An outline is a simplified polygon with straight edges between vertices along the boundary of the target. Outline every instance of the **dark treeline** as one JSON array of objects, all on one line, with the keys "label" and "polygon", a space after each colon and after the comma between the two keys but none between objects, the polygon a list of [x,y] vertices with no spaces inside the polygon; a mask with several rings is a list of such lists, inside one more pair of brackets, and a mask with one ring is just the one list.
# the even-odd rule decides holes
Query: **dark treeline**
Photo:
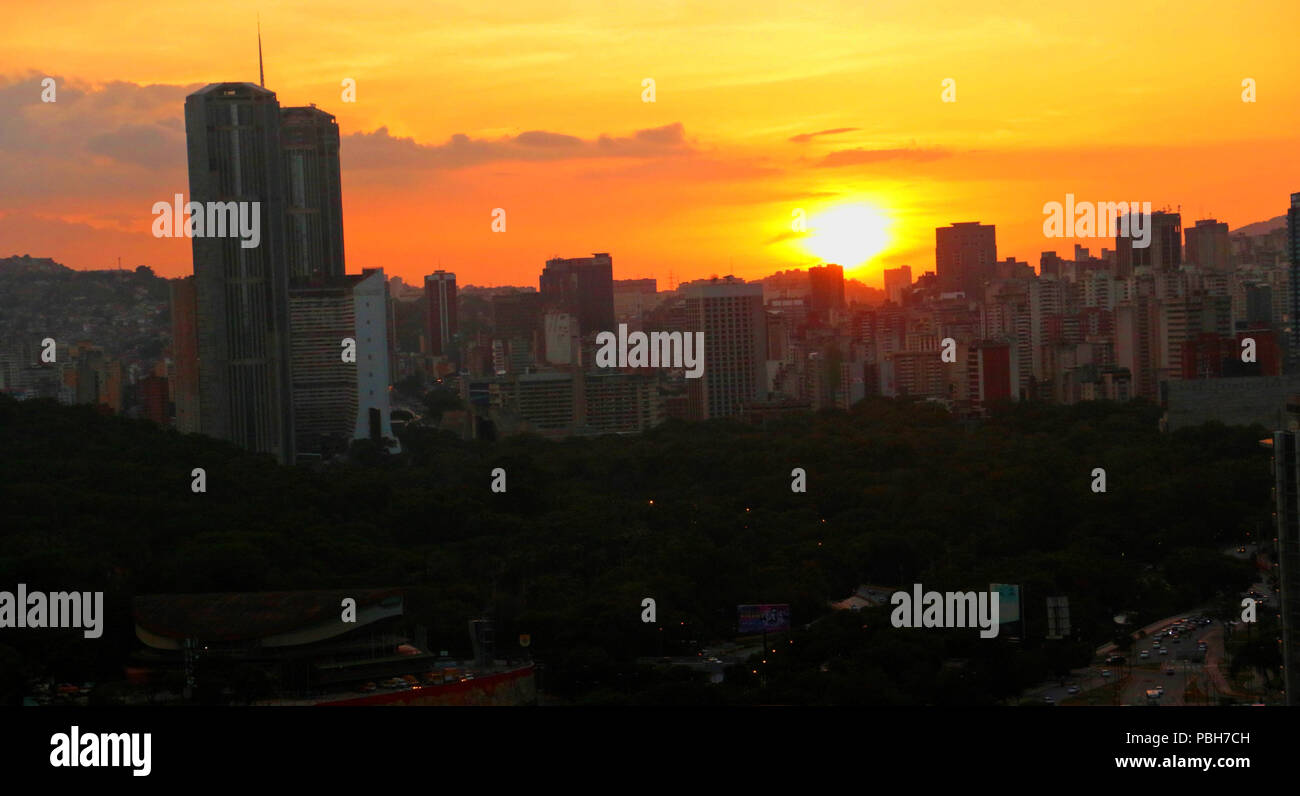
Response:
[{"label": "dark treeline", "polygon": [[[731,422],[669,423],[643,435],[548,441],[526,436],[479,444],[418,426],[403,432],[399,457],[358,444],[352,464],[317,471],[287,468],[219,441],[45,401],[17,402],[0,395],[0,590],[104,590],[109,614],[104,639],[91,641],[72,631],[0,630],[0,693],[11,704],[28,675],[113,682],[134,646],[129,599],[138,594],[405,586],[409,620],[430,627],[429,646],[468,655],[467,617],[494,617],[502,647],[529,632],[547,692],[578,701],[648,703],[981,704],[1010,698],[1026,685],[1089,660],[1091,648],[1115,636],[1114,614],[1135,610],[1138,622],[1190,609],[1247,587],[1251,570],[1220,552],[1249,535],[1271,537],[1269,453],[1257,444],[1265,431],[1210,425],[1164,435],[1157,430],[1159,409],[1144,403],[1006,406],[981,425],[964,427],[937,406],[886,400],[754,426]],[[888,611],[832,612],[827,605],[863,585],[944,590],[984,589],[993,581],[1023,586],[1026,638],[979,640],[977,631],[902,630],[889,627]],[[797,628],[770,661],[732,669],[724,686],[707,686],[685,672],[635,664],[637,657],[684,653],[734,635],[737,603],[789,602]],[[1069,596],[1074,639],[1046,643],[1045,597]],[[639,620],[645,596],[658,601],[658,627]],[[206,469],[207,493],[191,493],[191,470]],[[807,493],[791,492],[793,468],[807,470]],[[490,472],[506,469],[507,492],[492,493]],[[1090,489],[1096,467],[1106,469],[1107,493]]]}]

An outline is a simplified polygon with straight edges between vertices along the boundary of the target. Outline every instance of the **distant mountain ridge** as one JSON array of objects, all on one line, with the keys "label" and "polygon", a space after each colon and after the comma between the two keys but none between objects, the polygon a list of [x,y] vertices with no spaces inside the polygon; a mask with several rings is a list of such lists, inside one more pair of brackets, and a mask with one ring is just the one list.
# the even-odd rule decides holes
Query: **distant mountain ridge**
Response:
[{"label": "distant mountain ridge", "polygon": [[1287,219],[1285,215],[1280,215],[1265,221],[1261,221],[1252,223],[1231,231],[1230,235],[1240,235],[1255,236],[1268,234],[1286,226]]},{"label": "distant mountain ridge", "polygon": [[16,255],[0,259],[0,269],[8,273],[21,272],[50,274],[71,272],[73,270],[56,262],[50,258],[34,258],[27,254],[20,256]]}]

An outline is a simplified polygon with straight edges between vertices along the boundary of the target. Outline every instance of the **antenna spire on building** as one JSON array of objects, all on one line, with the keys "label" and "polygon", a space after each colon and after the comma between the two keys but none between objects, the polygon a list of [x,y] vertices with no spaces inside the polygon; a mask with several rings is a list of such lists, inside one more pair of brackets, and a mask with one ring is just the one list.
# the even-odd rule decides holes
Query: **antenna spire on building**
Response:
[{"label": "antenna spire on building", "polygon": [[260,34],[260,12],[257,19],[258,42],[259,64],[259,79],[261,88],[265,88],[264,71],[263,67],[262,46]]}]

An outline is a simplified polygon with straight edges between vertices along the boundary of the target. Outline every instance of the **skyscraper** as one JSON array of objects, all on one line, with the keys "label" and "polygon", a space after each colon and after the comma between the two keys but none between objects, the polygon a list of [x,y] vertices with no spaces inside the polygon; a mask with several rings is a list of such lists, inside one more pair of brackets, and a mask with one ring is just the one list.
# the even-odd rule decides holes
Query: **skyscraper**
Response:
[{"label": "skyscraper", "polygon": [[[383,269],[365,269],[361,275],[349,275],[326,282],[297,286],[290,289],[290,314],[292,331],[291,362],[297,453],[327,456],[346,451],[352,440],[369,439],[377,443],[394,437],[391,429],[389,333],[388,312],[389,295]],[[351,339],[355,357],[345,360],[341,355],[341,341]]]},{"label": "skyscraper", "polygon": [[1300,193],[1291,193],[1291,205],[1287,213],[1289,272],[1290,312],[1289,359],[1293,367],[1300,358]]},{"label": "skyscraper", "polygon": [[612,257],[607,253],[595,253],[591,258],[554,258],[547,261],[539,280],[540,294],[555,308],[569,311],[577,316],[582,336],[615,329],[612,268]]},{"label": "skyscraper", "polygon": [[841,265],[829,264],[809,268],[808,273],[810,288],[810,310],[825,320],[830,309],[842,309],[845,304],[845,293],[843,269]]},{"label": "skyscraper", "polygon": [[334,116],[313,106],[285,108],[280,111],[280,138],[286,189],[285,196],[286,226],[285,253],[291,284],[302,284],[340,278],[345,274],[344,257],[338,127]]},{"label": "skyscraper", "polygon": [[196,287],[201,420],[204,433],[234,442],[250,450],[273,454],[283,463],[294,462],[294,438],[289,359],[288,269],[284,252],[285,211],[280,132],[280,110],[275,93],[246,82],[213,83],[186,97],[185,113],[190,201],[258,203],[259,245],[244,249],[241,238],[193,237],[192,246]]},{"label": "skyscraper", "polygon": [[1227,224],[1213,219],[1197,220],[1194,227],[1184,229],[1186,255],[1185,259],[1190,263],[1208,271],[1225,272],[1231,270],[1230,255],[1229,229]]},{"label": "skyscraper", "polygon": [[1147,267],[1157,271],[1176,271],[1182,265],[1182,242],[1181,217],[1179,213],[1156,211],[1142,222],[1150,225],[1149,233],[1150,238],[1148,247],[1135,248],[1131,222],[1129,227],[1130,235],[1116,234],[1117,277],[1130,277],[1137,267]]},{"label": "skyscraper", "polygon": [[456,275],[442,270],[438,270],[433,274],[425,276],[426,320],[426,334],[430,353],[435,356],[457,356],[452,343],[458,330]]},{"label": "skyscraper", "polygon": [[727,278],[692,284],[684,288],[689,332],[703,331],[703,372],[700,378],[688,379],[688,393],[692,416],[700,420],[739,414],[742,405],[766,399],[766,334],[762,284]]},{"label": "skyscraper", "polygon": [[936,228],[936,272],[942,289],[946,291],[964,291],[968,298],[980,297],[983,283],[986,279],[991,278],[997,258],[995,225],[984,225],[978,222],[959,222],[946,227]]},{"label": "skyscraper", "polygon": [[903,301],[904,294],[909,291],[912,283],[911,268],[907,265],[892,269],[883,269],[884,290],[887,298],[890,302],[901,305]]}]

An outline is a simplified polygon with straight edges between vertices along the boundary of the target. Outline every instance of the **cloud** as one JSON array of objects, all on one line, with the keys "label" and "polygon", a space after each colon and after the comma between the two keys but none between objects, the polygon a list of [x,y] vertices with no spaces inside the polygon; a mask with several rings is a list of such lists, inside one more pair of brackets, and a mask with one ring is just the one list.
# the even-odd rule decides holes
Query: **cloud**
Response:
[{"label": "cloud", "polygon": [[680,122],[661,127],[639,130],[626,138],[603,134],[593,140],[547,131],[527,131],[514,136],[476,139],[464,134],[455,134],[442,144],[423,144],[409,137],[394,137],[385,126],[368,133],[360,132],[346,135],[341,146],[341,158],[345,167],[367,169],[412,168],[449,169],[465,168],[492,162],[515,161],[552,161],[591,158],[650,158],[686,154],[691,151]]},{"label": "cloud", "polygon": [[824,130],[815,132],[796,135],[788,139],[790,142],[799,143],[805,143],[816,137],[842,134],[843,133],[856,131],[861,128],[842,127]]},{"label": "cloud", "polygon": [[786,230],[765,240],[763,246],[772,246],[787,241],[805,239],[811,235],[807,231],[799,232],[791,230]]},{"label": "cloud", "polygon": [[137,165],[160,167],[177,152],[184,159],[183,100],[199,86],[141,85],[120,81],[94,85],[56,75],[56,101],[41,102],[43,74],[30,72],[7,83],[0,79],[0,152],[77,160],[95,155]]},{"label": "cloud", "polygon": [[949,151],[937,149],[896,148],[892,149],[875,149],[853,148],[855,149],[839,150],[828,154],[817,164],[822,167],[836,167],[874,163],[893,160],[903,160],[917,162],[931,161],[952,156]]}]

